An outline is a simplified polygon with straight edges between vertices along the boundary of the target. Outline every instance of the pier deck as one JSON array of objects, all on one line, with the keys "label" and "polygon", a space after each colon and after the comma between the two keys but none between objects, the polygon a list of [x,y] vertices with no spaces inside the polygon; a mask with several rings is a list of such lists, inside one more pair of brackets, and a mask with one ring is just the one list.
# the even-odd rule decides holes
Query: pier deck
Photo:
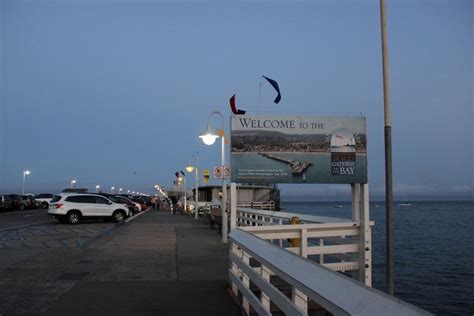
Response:
[{"label": "pier deck", "polygon": [[[207,220],[195,220],[191,217],[180,215],[172,215],[164,211],[150,211],[128,223],[117,227],[107,234],[96,239],[81,250],[69,248],[46,249],[17,263],[15,270],[5,270],[4,279],[10,289],[0,301],[1,313],[7,315],[25,314],[68,315],[241,315],[241,310],[227,293],[228,245],[222,244],[216,230],[211,230]],[[67,228],[87,227],[86,223]],[[8,275],[12,282],[5,279]]]},{"label": "pier deck", "polygon": [[303,161],[293,160],[278,156],[270,154],[259,152],[259,154],[267,158],[282,162],[290,165],[293,174],[298,175],[299,175],[306,171],[306,169],[310,167],[312,163],[307,161]]}]

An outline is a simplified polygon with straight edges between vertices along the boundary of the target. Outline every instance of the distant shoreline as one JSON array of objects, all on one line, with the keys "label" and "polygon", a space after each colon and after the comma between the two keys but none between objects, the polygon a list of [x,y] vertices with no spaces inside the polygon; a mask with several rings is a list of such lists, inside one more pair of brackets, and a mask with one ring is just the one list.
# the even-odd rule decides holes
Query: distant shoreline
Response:
[{"label": "distant shoreline", "polygon": [[[405,200],[396,200],[395,199],[394,204],[403,203],[419,203],[428,202],[432,203],[439,202],[469,202],[474,203],[474,199],[470,200],[462,200],[464,199],[458,200],[421,200],[411,199],[407,199]],[[305,203],[309,202],[309,203],[313,202],[318,203],[332,203],[336,202],[343,203],[351,203],[351,200],[315,200],[293,199],[287,199],[281,198],[281,202],[288,202]],[[370,203],[385,203],[385,200],[370,200]]]}]

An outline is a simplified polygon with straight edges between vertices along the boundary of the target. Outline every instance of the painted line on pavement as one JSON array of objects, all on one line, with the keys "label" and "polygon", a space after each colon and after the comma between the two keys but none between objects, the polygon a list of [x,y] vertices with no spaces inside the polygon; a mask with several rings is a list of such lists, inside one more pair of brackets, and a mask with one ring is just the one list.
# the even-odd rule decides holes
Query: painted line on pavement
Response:
[{"label": "painted line on pavement", "polygon": [[150,208],[148,208],[144,211],[140,212],[124,221],[123,220],[120,224],[119,222],[118,225],[124,225],[148,212],[152,209]]},{"label": "painted line on pavement", "polygon": [[92,238],[83,243],[81,243],[76,240],[76,244],[80,250],[81,249],[83,251],[92,244],[109,234],[111,233],[121,226],[126,224],[132,220],[148,212],[152,208],[148,208],[148,209],[135,215],[131,217],[126,220],[120,222],[111,227],[111,228],[104,231]]},{"label": "painted line on pavement", "polygon": [[27,224],[14,226],[1,229],[0,228],[0,232],[8,230],[10,230],[18,228],[26,227],[36,225],[48,223],[53,222],[55,222],[55,220],[47,220],[49,221],[38,222]]}]

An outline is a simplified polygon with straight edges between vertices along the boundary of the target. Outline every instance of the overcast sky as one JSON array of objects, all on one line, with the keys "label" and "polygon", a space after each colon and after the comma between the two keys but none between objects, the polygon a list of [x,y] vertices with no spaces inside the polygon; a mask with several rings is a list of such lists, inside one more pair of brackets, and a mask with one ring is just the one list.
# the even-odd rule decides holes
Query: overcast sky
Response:
[{"label": "overcast sky", "polygon": [[[225,127],[228,133],[230,112],[228,99],[236,92],[238,107],[256,115],[259,86],[262,82],[260,114],[295,115],[363,115],[368,118],[369,179],[373,198],[383,197],[384,185],[383,106],[379,0],[343,1],[178,1],[76,0],[0,0],[0,192],[21,192],[23,170],[32,170],[26,182],[26,192],[60,192],[74,177],[80,187],[113,186],[150,193],[155,182],[170,188],[175,171],[183,169],[198,151],[201,168],[209,168],[220,163],[220,147],[203,145],[197,136],[205,129],[208,115],[212,110],[220,110],[225,116]],[[394,186],[396,198],[433,198],[472,199],[474,195],[473,124],[473,22],[474,2],[470,0],[387,0],[393,136]],[[284,199],[338,198],[349,186],[305,185],[281,185]],[[283,100],[277,105],[273,103],[275,92],[260,76],[265,75],[279,82]],[[210,121],[214,127],[220,127],[221,120],[215,117]]]}]

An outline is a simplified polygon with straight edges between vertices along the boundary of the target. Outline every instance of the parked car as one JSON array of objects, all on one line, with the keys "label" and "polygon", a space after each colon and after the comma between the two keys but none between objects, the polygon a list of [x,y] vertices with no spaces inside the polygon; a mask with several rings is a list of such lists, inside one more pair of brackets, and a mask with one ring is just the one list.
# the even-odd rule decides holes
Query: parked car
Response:
[{"label": "parked car", "polygon": [[128,198],[123,196],[116,196],[117,199],[122,203],[127,204],[134,214],[135,214],[141,211],[141,205],[138,203],[132,201]]},{"label": "parked car", "polygon": [[147,205],[145,200],[144,200],[142,196],[132,196],[130,199],[134,202],[139,203],[141,207],[141,210],[145,210],[147,209]]},{"label": "parked car", "polygon": [[11,209],[16,210],[23,210],[27,208],[29,203],[27,199],[24,199],[21,195],[11,194],[10,193],[11,205]]},{"label": "parked car", "polygon": [[141,204],[132,200],[133,196],[127,195],[117,195],[117,197],[121,197],[125,198],[129,201],[135,205],[136,211],[137,212],[139,212],[143,210]]},{"label": "parked car", "polygon": [[97,194],[64,193],[64,194],[53,199],[50,203],[50,207],[47,213],[57,219],[62,223],[77,224],[84,218],[88,217],[95,218],[103,218],[107,220],[112,220],[116,222],[122,221],[132,214],[130,210],[129,210],[127,205],[123,204],[115,203],[107,197]]},{"label": "parked car", "polygon": [[11,196],[6,194],[0,194],[0,211],[5,210],[9,210],[13,209],[12,207],[12,203]]},{"label": "parked car", "polygon": [[124,204],[126,204],[129,210],[131,211],[132,215],[133,215],[139,212],[139,210],[136,205],[137,203],[134,202],[123,196],[119,195],[115,195],[103,193],[98,193],[101,195],[106,197],[110,199],[115,203]]},{"label": "parked car", "polygon": [[40,203],[31,195],[22,195],[22,199],[25,205],[25,209],[35,209],[39,207],[40,205]]},{"label": "parked car", "polygon": [[41,208],[46,209],[48,209],[50,201],[54,198],[54,194],[47,193],[43,193],[41,194],[37,194],[33,197],[40,203]]}]

